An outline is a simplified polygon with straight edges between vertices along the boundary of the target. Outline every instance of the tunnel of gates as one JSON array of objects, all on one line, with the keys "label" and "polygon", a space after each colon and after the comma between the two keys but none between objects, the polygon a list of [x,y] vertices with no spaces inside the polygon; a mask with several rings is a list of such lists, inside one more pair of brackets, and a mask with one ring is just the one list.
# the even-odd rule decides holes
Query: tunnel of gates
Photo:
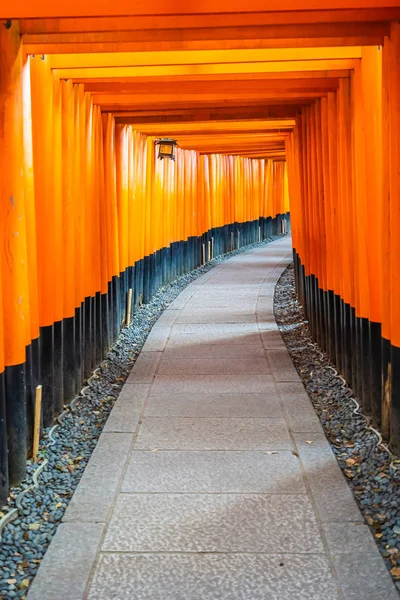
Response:
[{"label": "tunnel of gates", "polygon": [[[160,9],[157,2],[142,9],[106,0],[88,9],[73,0],[65,7],[51,7],[43,0],[32,3],[15,0],[12,15],[0,6],[0,298],[0,501],[4,500],[9,484],[22,480],[32,444],[32,421],[37,383],[43,385],[43,425],[49,425],[108,351],[124,322],[128,290],[133,290],[133,309],[150,298],[162,284],[198,266],[211,257],[282,232],[284,220],[291,223],[297,291],[314,337],[352,386],[363,407],[396,452],[400,449],[400,281],[398,274],[400,234],[400,8],[397,0],[326,0],[270,1],[267,12],[258,0],[248,0],[245,11],[234,1],[215,0],[177,10],[173,3]],[[153,140],[164,135],[179,139],[175,162],[157,159]]]},{"label": "tunnel of gates", "polygon": [[128,290],[132,290],[132,310],[149,300],[162,285],[198,267],[211,258],[286,231],[289,224],[286,163],[282,160],[254,159],[238,156],[213,155],[177,148],[175,161],[157,159],[154,138],[135,131],[131,125],[116,124],[113,114],[103,114],[83,85],[55,78],[45,57],[33,56],[22,59],[19,36],[3,27],[0,31],[3,104],[2,141],[6,141],[1,158],[2,198],[1,207],[2,243],[0,314],[0,419],[1,500],[5,499],[8,485],[22,480],[31,448],[36,385],[43,385],[43,425],[47,427],[79,391],[84,381],[107,354],[125,322]]}]

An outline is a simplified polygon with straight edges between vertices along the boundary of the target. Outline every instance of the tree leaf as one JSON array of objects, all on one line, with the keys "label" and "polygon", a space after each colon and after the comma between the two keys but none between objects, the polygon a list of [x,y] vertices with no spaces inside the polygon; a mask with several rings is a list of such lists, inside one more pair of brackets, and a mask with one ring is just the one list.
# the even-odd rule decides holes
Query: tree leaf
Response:
[{"label": "tree leaf", "polygon": [[345,468],[344,472],[349,479],[350,477],[350,479],[354,478],[355,474],[352,472],[346,469]]},{"label": "tree leaf", "polygon": [[390,571],[391,575],[396,578],[400,578],[400,567],[393,567]]}]

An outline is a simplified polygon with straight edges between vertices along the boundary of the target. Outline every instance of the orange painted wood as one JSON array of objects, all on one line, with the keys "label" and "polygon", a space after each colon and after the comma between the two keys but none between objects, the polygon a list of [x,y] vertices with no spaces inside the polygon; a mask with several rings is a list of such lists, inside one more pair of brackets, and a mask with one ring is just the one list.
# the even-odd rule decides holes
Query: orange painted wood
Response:
[{"label": "orange painted wood", "polygon": [[2,26],[0,30],[0,68],[1,74],[0,89],[0,202],[1,276],[2,312],[1,318],[3,335],[0,353],[0,372],[5,366],[24,363],[26,359],[25,354],[25,347],[30,337],[30,313],[27,262],[27,231],[23,177],[24,168],[23,135],[24,114],[23,107],[23,60],[18,29],[15,26],[8,30]]},{"label": "orange painted wood", "polygon": [[[67,17],[146,15],[190,14],[263,12],[266,3],[262,0],[249,0],[245,5],[239,0],[205,0],[201,3],[192,4],[184,3],[179,0],[172,0],[166,6],[165,2],[156,1],[149,5],[144,5],[138,0],[121,0],[117,3],[107,0],[97,4],[73,0],[56,6],[48,0],[38,0],[33,4],[27,0],[15,0],[10,13],[10,7],[1,7],[0,18]],[[379,0],[270,0],[268,4],[268,10],[274,12],[312,10],[337,10],[378,8],[387,7],[398,7],[397,0],[384,0],[384,4]]]}]

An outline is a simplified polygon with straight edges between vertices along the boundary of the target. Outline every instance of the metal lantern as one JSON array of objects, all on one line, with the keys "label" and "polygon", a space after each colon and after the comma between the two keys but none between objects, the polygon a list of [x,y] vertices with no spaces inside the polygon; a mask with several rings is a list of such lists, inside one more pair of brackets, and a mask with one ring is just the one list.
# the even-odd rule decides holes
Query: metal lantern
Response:
[{"label": "metal lantern", "polygon": [[177,140],[170,138],[163,138],[155,140],[155,144],[158,145],[158,158],[161,159],[168,158],[174,161],[175,159],[175,146],[177,146]]}]

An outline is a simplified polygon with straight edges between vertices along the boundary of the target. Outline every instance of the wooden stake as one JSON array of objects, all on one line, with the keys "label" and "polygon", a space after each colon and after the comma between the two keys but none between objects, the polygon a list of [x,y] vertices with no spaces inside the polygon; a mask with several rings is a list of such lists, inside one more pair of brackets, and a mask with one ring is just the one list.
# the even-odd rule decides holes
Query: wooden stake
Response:
[{"label": "wooden stake", "polygon": [[261,242],[261,228],[259,225],[258,230],[258,242]]},{"label": "wooden stake", "polygon": [[206,262],[205,253],[205,243],[203,243],[202,246],[202,263],[204,266]]},{"label": "wooden stake", "polygon": [[231,235],[231,251],[233,251],[234,247],[234,233],[232,230]]},{"label": "wooden stake", "polygon": [[33,458],[36,462],[39,445],[41,424],[41,416],[42,394],[42,385],[38,385],[36,389],[35,409],[34,418],[33,446]]},{"label": "wooden stake", "polygon": [[214,257],[214,237],[212,237],[211,240],[211,259],[215,258]]},{"label": "wooden stake", "polygon": [[209,239],[208,244],[208,261],[212,260],[211,259],[211,242]]},{"label": "wooden stake", "polygon": [[126,326],[129,326],[131,321],[131,317],[132,297],[132,290],[131,287],[128,291],[127,296],[126,315],[125,322]]}]

